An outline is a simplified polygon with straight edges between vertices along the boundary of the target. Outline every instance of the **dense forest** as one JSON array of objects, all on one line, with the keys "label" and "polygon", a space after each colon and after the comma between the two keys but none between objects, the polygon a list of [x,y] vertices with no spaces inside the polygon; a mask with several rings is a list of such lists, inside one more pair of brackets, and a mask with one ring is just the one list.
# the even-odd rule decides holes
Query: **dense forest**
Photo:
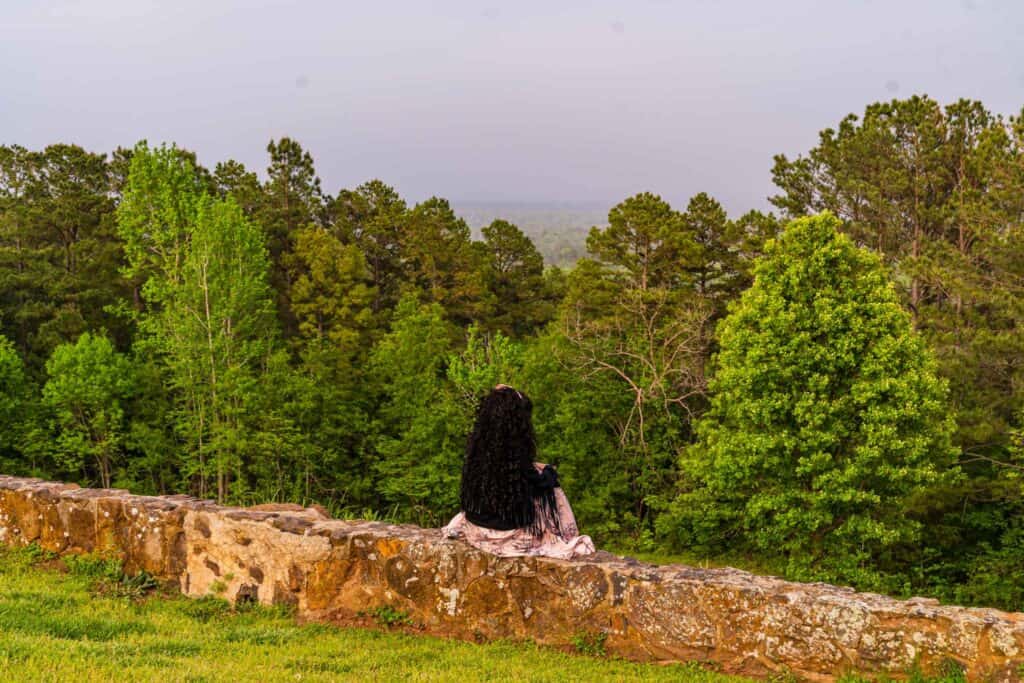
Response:
[{"label": "dense forest", "polygon": [[944,106],[924,96],[872,105],[821,133],[817,146],[800,156],[774,158],[777,215],[753,211],[731,218],[713,197],[699,193],[680,209],[647,192],[623,200],[587,236],[585,257],[565,268],[547,265],[533,242],[511,221],[493,220],[476,239],[444,198],[410,205],[379,179],[332,195],[321,187],[311,154],[289,137],[271,142],[263,177],[230,159],[205,169],[187,149],[144,142],[103,155],[66,143],[35,150],[0,146],[0,471],[157,494],[183,492],[240,505],[266,501],[320,502],[340,516],[366,516],[437,525],[457,510],[461,455],[477,398],[500,380],[532,395],[541,458],[556,464],[584,531],[620,550],[671,552],[900,594],[923,593],[961,602],[1024,609],[1024,334],[1024,116],[1005,119],[968,100]]},{"label": "dense forest", "polygon": [[499,218],[515,224],[535,245],[544,258],[546,264],[568,268],[586,255],[586,238],[590,228],[604,221],[607,215],[607,204],[592,202],[559,202],[459,201],[451,204],[457,215],[465,219],[470,226],[475,237],[479,237],[482,228]]}]

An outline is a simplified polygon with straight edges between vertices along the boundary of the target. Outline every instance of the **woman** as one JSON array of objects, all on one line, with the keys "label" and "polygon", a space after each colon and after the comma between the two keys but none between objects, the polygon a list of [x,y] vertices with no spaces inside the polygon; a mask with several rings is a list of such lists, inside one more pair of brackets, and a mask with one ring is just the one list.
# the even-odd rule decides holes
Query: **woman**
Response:
[{"label": "woman", "polygon": [[478,405],[474,427],[469,436],[461,483],[461,510],[442,531],[447,538],[461,537],[479,549],[501,556],[542,555],[565,559],[593,553],[595,549],[591,537],[579,535],[574,516],[552,466],[535,462],[536,446],[531,417],[532,404],[527,396],[500,383]]}]

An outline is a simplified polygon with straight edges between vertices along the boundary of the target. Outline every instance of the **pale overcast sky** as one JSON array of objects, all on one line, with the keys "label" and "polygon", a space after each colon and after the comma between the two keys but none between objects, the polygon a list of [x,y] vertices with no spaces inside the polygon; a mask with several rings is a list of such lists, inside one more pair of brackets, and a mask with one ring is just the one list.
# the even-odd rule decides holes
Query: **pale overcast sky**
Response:
[{"label": "pale overcast sky", "polygon": [[36,148],[62,140],[102,152],[143,139],[172,141],[196,151],[205,165],[232,157],[262,172],[268,139],[291,135],[311,151],[328,193],[379,176],[413,201],[434,194],[460,200],[593,200],[611,203],[641,190],[657,192],[675,204],[702,190],[717,196],[732,213],[766,205],[773,153],[796,155],[814,144],[818,132],[872,102],[924,92],[944,103],[963,97],[981,99],[992,111],[1014,115],[1024,106],[1024,1],[1014,0],[813,2],[809,0],[650,2],[422,2],[112,1],[0,0],[0,141]]}]

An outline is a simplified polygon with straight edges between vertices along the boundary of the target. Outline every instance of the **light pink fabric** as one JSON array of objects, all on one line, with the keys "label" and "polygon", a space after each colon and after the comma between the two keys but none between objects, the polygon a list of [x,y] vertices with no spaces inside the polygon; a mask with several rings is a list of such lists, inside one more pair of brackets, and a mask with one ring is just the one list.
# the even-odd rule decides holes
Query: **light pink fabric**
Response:
[{"label": "light pink fabric", "polygon": [[[466,519],[463,512],[459,512],[442,531],[443,536],[449,538],[462,538],[472,545],[486,552],[501,556],[532,556],[541,555],[564,559],[570,559],[595,552],[594,543],[589,536],[579,534],[575,518],[566,496],[561,488],[555,488],[555,495],[562,533],[560,537],[553,529],[546,529],[541,537],[534,536],[528,529],[497,530],[475,525]],[[543,465],[537,463],[538,469],[542,469]]]}]

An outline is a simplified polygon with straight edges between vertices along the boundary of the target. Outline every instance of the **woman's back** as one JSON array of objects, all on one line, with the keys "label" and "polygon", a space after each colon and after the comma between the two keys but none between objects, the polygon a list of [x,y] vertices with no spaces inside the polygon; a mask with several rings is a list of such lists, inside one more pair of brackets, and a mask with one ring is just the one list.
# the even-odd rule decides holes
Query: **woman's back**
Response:
[{"label": "woman's back", "polygon": [[462,537],[475,546],[498,555],[548,555],[565,559],[595,552],[590,537],[580,536],[573,513],[553,467],[535,462],[536,446],[532,423],[532,403],[522,393],[504,385],[499,385],[478,404],[473,430],[468,437],[460,491],[461,510],[443,530],[448,537]]}]

